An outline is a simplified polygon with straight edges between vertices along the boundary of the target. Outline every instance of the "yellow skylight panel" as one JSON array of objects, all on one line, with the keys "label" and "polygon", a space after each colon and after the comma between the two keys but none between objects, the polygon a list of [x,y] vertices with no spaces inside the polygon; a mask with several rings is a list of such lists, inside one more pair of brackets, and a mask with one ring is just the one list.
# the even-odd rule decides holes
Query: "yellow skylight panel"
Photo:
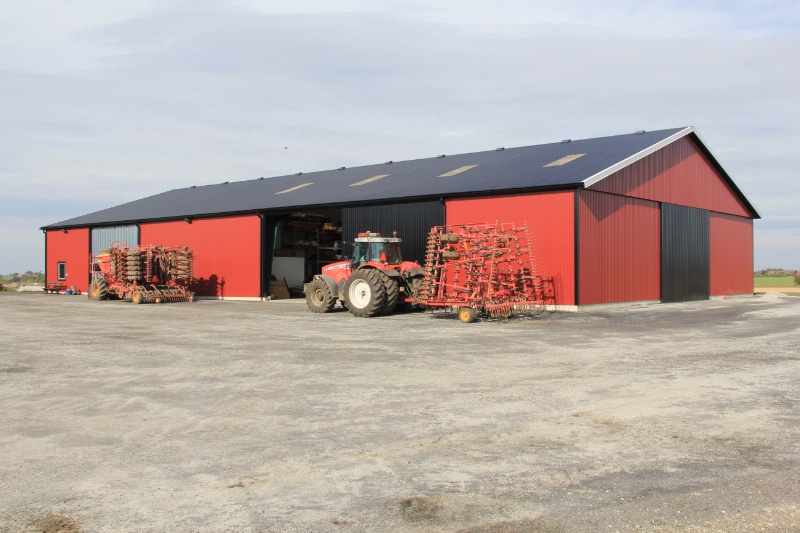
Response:
[{"label": "yellow skylight panel", "polygon": [[572,154],[563,157],[559,159],[548,164],[544,165],[544,167],[562,166],[583,156],[587,154]]},{"label": "yellow skylight panel", "polygon": [[349,186],[357,186],[367,184],[389,176],[389,174],[384,174],[382,175],[377,175],[363,180],[352,184]]},{"label": "yellow skylight panel", "polygon": [[468,166],[463,166],[455,169],[446,173],[440,175],[437,177],[448,177],[456,175],[462,173],[478,166],[479,165],[466,165]]},{"label": "yellow skylight panel", "polygon": [[311,185],[314,183],[312,182],[307,182],[309,183],[305,183],[291,187],[281,191],[274,193],[277,194],[283,194],[291,192]]}]

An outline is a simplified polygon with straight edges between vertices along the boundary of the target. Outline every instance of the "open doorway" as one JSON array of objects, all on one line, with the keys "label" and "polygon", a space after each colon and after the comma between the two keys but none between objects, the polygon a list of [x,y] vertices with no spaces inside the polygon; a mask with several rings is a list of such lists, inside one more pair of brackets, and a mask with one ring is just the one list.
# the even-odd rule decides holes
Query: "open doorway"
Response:
[{"label": "open doorway", "polygon": [[278,217],[275,230],[274,257],[272,262],[271,285],[270,293],[273,298],[290,297],[302,297],[303,284],[311,280],[313,276],[319,274],[324,266],[342,259],[341,251],[336,247],[336,243],[342,239],[341,209],[329,209],[325,210],[297,212]]}]

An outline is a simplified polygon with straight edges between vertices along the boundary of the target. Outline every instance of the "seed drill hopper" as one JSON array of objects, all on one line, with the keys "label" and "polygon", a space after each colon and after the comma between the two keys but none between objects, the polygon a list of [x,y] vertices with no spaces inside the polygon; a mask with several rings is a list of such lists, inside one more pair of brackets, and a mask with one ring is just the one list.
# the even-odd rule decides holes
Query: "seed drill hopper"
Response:
[{"label": "seed drill hopper", "polygon": [[194,293],[187,289],[192,280],[193,254],[189,247],[156,245],[128,247],[124,241],[116,241],[108,248],[102,249],[99,255],[90,254],[90,270],[92,277],[88,295],[89,299],[98,300],[113,298],[128,298],[134,303],[188,302],[194,300]]},{"label": "seed drill hopper", "polygon": [[521,227],[499,222],[493,224],[454,225],[433,227],[428,236],[424,280],[413,301],[416,305],[435,308],[457,307],[462,322],[473,322],[479,313],[498,318],[508,317],[517,312],[538,312],[544,309],[546,281],[537,272],[540,268],[540,258],[532,248],[527,224]]}]

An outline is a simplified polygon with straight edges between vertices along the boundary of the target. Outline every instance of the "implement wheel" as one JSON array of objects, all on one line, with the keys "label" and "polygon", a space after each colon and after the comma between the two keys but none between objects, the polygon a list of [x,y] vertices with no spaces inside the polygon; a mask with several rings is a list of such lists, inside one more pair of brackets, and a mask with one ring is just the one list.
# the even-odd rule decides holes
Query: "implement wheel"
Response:
[{"label": "implement wheel", "polygon": [[131,302],[135,304],[139,304],[143,303],[144,299],[144,295],[143,295],[142,291],[133,291],[131,295]]},{"label": "implement wheel", "polygon": [[474,322],[477,316],[477,312],[474,308],[470,307],[462,307],[459,311],[459,319],[464,323],[470,323]]},{"label": "implement wheel", "polygon": [[325,313],[330,312],[335,307],[336,301],[333,297],[328,283],[322,279],[316,278],[307,284],[305,293],[307,305],[312,312],[319,313]]},{"label": "implement wheel", "polygon": [[354,272],[348,279],[345,285],[344,290],[347,307],[354,316],[361,317],[371,317],[380,313],[386,302],[386,288],[382,278],[384,274],[374,269],[369,268]]},{"label": "implement wheel", "polygon": [[104,279],[96,279],[92,284],[89,291],[90,299],[97,300],[104,300],[108,298],[108,282]]}]

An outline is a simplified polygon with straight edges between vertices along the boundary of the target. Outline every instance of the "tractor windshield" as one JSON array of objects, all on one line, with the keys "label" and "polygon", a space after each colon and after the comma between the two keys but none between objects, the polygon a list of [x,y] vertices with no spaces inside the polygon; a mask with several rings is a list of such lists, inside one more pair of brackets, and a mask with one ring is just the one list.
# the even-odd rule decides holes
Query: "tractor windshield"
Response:
[{"label": "tractor windshield", "polygon": [[[372,259],[384,262],[388,264],[398,264],[402,262],[400,246],[400,243],[396,242],[389,242],[385,243],[372,243],[373,251]],[[382,258],[381,254],[385,254]]]},{"label": "tractor windshield", "polygon": [[356,242],[354,245],[353,259],[358,266],[370,261],[384,262],[393,265],[402,263],[402,258],[400,248],[400,243],[396,242]]}]

